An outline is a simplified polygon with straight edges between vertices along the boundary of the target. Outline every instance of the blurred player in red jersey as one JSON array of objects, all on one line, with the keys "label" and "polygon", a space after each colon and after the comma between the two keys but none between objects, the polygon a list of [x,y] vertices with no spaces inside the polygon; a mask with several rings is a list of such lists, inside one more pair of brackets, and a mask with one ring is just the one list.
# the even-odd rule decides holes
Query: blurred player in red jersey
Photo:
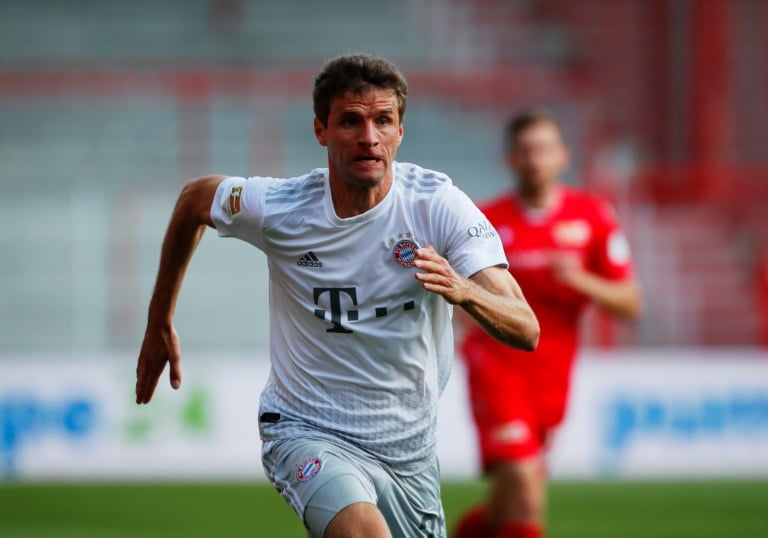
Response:
[{"label": "blurred player in red jersey", "polygon": [[623,318],[634,319],[640,315],[642,304],[626,238],[620,228],[615,213],[606,201],[563,185],[559,179],[569,163],[569,153],[556,120],[545,111],[528,111],[512,118],[507,128],[507,162],[517,177],[517,190],[480,207],[500,235],[512,271],[540,321],[541,333],[538,348],[531,354],[517,351],[493,339],[464,317],[456,319],[464,335],[461,350],[466,361],[472,410],[477,428],[483,469],[491,481],[487,503],[464,514],[454,531],[454,538],[517,537],[536,538],[543,536],[547,477],[543,456],[552,432],[563,420],[568,393],[571,368],[577,350],[579,321],[586,306],[592,302]]}]

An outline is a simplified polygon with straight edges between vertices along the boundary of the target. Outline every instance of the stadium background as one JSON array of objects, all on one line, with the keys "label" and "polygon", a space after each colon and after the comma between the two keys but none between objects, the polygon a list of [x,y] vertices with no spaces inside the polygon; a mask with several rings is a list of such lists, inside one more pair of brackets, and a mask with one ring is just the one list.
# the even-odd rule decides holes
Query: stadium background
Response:
[{"label": "stadium background", "polygon": [[[60,487],[131,479],[260,481],[251,409],[267,359],[266,270],[261,253],[207,233],[191,266],[177,312],[177,326],[189,359],[183,392],[161,391],[155,404],[139,411],[131,405],[132,371],[141,339],[163,231],[180,187],[186,180],[209,173],[290,176],[324,164],[324,154],[311,133],[311,80],[324,60],[342,52],[367,51],[390,57],[406,72],[411,88],[405,140],[398,157],[447,172],[471,196],[481,201],[509,187],[501,156],[501,133],[506,116],[522,106],[548,106],[561,117],[576,159],[566,180],[608,196],[617,207],[632,243],[649,312],[639,324],[627,327],[592,312],[583,327],[587,346],[577,378],[586,393],[606,396],[578,402],[555,460],[553,536],[572,536],[557,517],[595,488],[621,486],[583,509],[592,513],[636,487],[626,479],[651,479],[649,496],[661,498],[681,481],[695,481],[681,496],[706,488],[734,500],[730,510],[708,512],[705,504],[688,506],[698,520],[747,521],[768,536],[768,519],[750,509],[749,492],[768,497],[768,230],[768,2],[761,0],[402,0],[365,3],[348,0],[267,2],[239,0],[0,0],[0,209],[6,223],[0,231],[0,527],[28,537],[37,523],[63,524],[42,502],[42,483]],[[463,430],[444,455],[455,487],[475,475],[471,431]],[[448,397],[450,419],[467,426],[459,363]],[[23,501],[26,490],[41,504],[28,515],[8,500]],[[613,442],[596,443],[602,428],[614,433]],[[51,504],[76,495],[60,489]],[[87,515],[72,506],[73,522]],[[478,484],[467,482],[470,498]]]}]

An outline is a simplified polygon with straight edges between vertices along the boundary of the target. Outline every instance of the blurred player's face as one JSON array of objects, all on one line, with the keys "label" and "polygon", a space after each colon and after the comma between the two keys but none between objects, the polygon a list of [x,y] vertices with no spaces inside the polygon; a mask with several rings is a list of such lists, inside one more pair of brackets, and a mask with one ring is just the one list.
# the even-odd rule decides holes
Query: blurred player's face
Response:
[{"label": "blurred player's face", "polygon": [[369,189],[382,185],[388,187],[392,179],[392,164],[403,136],[403,127],[400,121],[397,101],[394,91],[375,88],[370,88],[360,93],[349,92],[332,100],[330,111],[326,126],[316,117],[314,123],[315,135],[320,144],[327,148],[329,167],[332,182],[340,182],[348,188]]},{"label": "blurred player's face", "polygon": [[543,120],[532,124],[518,133],[508,153],[508,163],[516,171],[519,189],[525,193],[539,193],[555,185],[569,163],[569,155],[561,137],[559,129],[552,122]]}]

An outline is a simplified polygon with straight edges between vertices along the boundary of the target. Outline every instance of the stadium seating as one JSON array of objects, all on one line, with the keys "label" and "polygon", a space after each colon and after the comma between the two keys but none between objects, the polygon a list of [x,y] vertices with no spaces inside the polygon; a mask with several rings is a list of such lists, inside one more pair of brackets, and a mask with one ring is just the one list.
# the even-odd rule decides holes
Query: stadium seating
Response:
[{"label": "stadium seating", "polygon": [[[502,121],[515,108],[542,104],[553,108],[562,119],[576,158],[567,180],[606,194],[617,204],[631,238],[650,313],[636,328],[601,322],[596,314],[585,326],[585,340],[592,345],[754,345],[765,341],[768,313],[760,291],[760,262],[768,245],[763,207],[768,196],[766,65],[758,51],[768,49],[767,37],[759,25],[768,9],[761,1],[708,2],[705,8],[658,1],[478,0],[406,0],[368,4],[349,0],[261,2],[241,0],[74,1],[0,2],[0,208],[23,228],[0,231],[0,247],[8,255],[0,288],[1,340],[15,348],[131,346],[140,338],[162,230],[177,191],[185,179],[208,173],[292,175],[322,163],[322,152],[312,137],[309,86],[319,63],[331,55],[361,48],[391,57],[408,72],[412,93],[401,157],[446,171],[472,196],[482,200],[506,188],[509,178],[499,156]],[[265,301],[263,263],[230,247],[211,244],[190,270],[189,295],[179,312],[191,345],[207,346],[229,325],[197,316],[211,300],[205,288],[238,290],[237,261],[256,263],[251,295]],[[249,308],[235,304],[233,346],[266,342],[266,327],[248,326]],[[730,51],[730,60],[702,45],[711,42]],[[604,166],[618,155],[624,164]]]}]

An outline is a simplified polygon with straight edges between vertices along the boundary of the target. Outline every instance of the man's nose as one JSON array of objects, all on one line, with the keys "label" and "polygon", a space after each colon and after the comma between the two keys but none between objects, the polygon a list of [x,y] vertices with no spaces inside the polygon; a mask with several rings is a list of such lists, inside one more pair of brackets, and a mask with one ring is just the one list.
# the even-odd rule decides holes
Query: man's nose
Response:
[{"label": "man's nose", "polygon": [[378,142],[378,131],[374,122],[372,121],[367,121],[363,123],[362,131],[360,137],[359,143],[366,146],[375,146]]}]

